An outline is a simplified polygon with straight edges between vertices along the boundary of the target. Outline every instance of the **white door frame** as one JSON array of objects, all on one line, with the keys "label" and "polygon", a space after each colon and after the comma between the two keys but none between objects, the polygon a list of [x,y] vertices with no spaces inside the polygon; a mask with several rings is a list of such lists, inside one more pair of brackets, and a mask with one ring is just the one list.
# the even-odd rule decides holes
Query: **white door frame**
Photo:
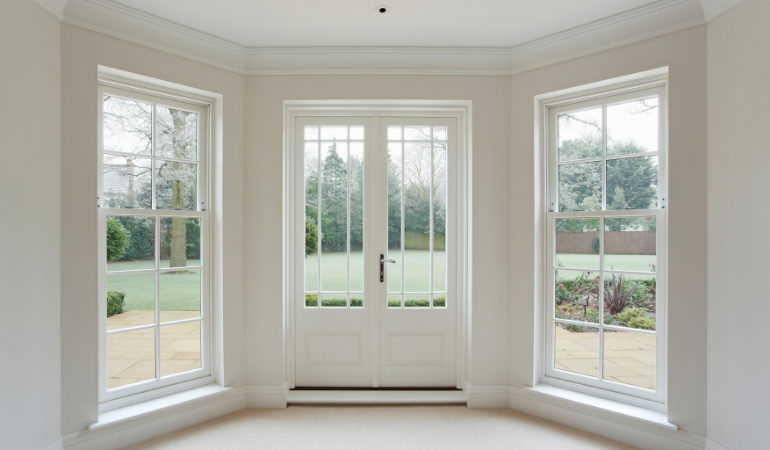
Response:
[{"label": "white door frame", "polygon": [[457,388],[462,389],[466,380],[470,378],[471,295],[472,253],[472,102],[468,100],[285,100],[283,108],[283,265],[283,337],[284,379],[289,389],[295,388],[295,332],[294,328],[295,320],[294,300],[295,296],[295,239],[294,235],[295,187],[295,141],[295,118],[302,116],[368,116],[379,117],[443,117],[456,118],[458,130],[457,143],[458,193],[455,207],[459,218],[457,225],[457,277],[455,284],[457,295]]}]

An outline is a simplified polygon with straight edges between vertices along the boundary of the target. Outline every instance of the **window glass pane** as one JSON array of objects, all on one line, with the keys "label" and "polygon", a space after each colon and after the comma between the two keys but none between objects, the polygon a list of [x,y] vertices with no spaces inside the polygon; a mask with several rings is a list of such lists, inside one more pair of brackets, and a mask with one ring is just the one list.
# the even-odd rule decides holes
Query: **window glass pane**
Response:
[{"label": "window glass pane", "polygon": [[322,237],[321,250],[321,290],[326,291],[348,291],[348,263],[347,256],[348,224],[348,150],[346,142],[321,142],[322,167],[321,188],[321,217],[322,223],[320,233]]},{"label": "window glass pane", "polygon": [[585,272],[566,270],[556,270],[555,275],[555,318],[594,323],[599,323],[600,319],[599,288],[599,274],[595,272]]},{"label": "window glass pane", "polygon": [[404,307],[409,308],[428,308],[431,306],[430,301],[430,294],[406,294],[404,297]]},{"label": "window glass pane", "polygon": [[644,209],[653,209],[658,207],[658,156],[634,157],[607,161],[607,210]]},{"label": "window glass pane", "polygon": [[171,272],[160,272],[159,292],[160,322],[162,323],[200,317],[201,315],[201,270],[182,270]]},{"label": "window glass pane", "polygon": [[396,261],[396,264],[386,264],[388,288],[389,292],[401,292],[401,264],[402,260],[401,249],[401,207],[402,175],[401,170],[402,164],[402,143],[398,142],[389,142],[388,147],[388,251],[387,257]]},{"label": "window glass pane", "polygon": [[560,162],[602,157],[602,107],[588,110],[562,114],[558,116],[558,161]]},{"label": "window glass pane", "polygon": [[657,290],[656,277],[652,275],[616,274],[611,273],[604,276],[604,310],[605,323],[630,328],[656,330],[656,302]]},{"label": "window glass pane", "polygon": [[196,113],[175,109],[157,104],[156,109],[157,113],[156,132],[157,139],[156,150],[157,156],[180,159],[197,160],[198,120],[198,114]]},{"label": "window glass pane", "polygon": [[597,211],[602,209],[602,175],[601,162],[583,163],[563,165],[558,167],[558,189],[559,211]]},{"label": "window glass pane", "polygon": [[187,323],[160,327],[160,377],[173,375],[201,368],[201,321]]},{"label": "window glass pane", "polygon": [[115,274],[107,275],[107,295],[107,330],[113,330],[146,325],[155,324],[155,273],[134,273],[132,274]]},{"label": "window glass pane", "polygon": [[105,152],[122,152],[149,156],[152,152],[152,104],[116,97],[111,94],[105,94],[103,98],[103,147]]},{"label": "window glass pane", "polygon": [[391,140],[401,140],[402,138],[402,127],[400,126],[389,126],[388,129],[388,139]]},{"label": "window glass pane", "polygon": [[157,195],[156,208],[160,209],[197,211],[197,164],[182,163],[174,161],[156,160],[157,167],[156,172],[157,179],[156,183]]},{"label": "window glass pane", "polygon": [[431,128],[428,126],[404,126],[404,140],[431,140]]},{"label": "window glass pane", "polygon": [[201,267],[201,230],[199,218],[169,217],[160,218],[160,231],[161,235],[160,250],[160,268],[179,267]]},{"label": "window glass pane", "polygon": [[304,129],[304,139],[309,140],[317,140],[319,137],[319,127],[317,126],[305,126]]},{"label": "window glass pane", "polygon": [[[318,225],[318,193],[319,181],[318,176],[319,148],[317,143],[305,143],[305,170],[304,170],[305,182],[305,290],[312,292],[318,291],[318,243],[319,234]],[[306,127],[306,135],[307,129],[312,127]]]},{"label": "window glass pane", "polygon": [[446,283],[447,264],[446,257],[446,228],[447,206],[447,143],[434,143],[433,148],[433,164],[432,168],[433,178],[433,247],[434,251],[433,260],[433,290],[439,292],[443,292],[447,290]]},{"label": "window glass pane", "polygon": [[321,294],[321,306],[324,307],[343,307],[343,308],[347,306],[347,294]]},{"label": "window glass pane", "polygon": [[350,175],[350,291],[360,292],[364,291],[364,250],[363,245],[364,231],[364,142],[350,142],[350,151],[349,167]]},{"label": "window glass pane", "polygon": [[354,140],[364,139],[364,127],[362,126],[351,126],[350,129],[350,139],[356,139]]},{"label": "window glass pane", "polygon": [[348,126],[321,126],[321,140],[344,140],[348,139]]},{"label": "window glass pane", "polygon": [[658,98],[651,98],[619,104],[607,107],[607,155],[610,156],[649,152],[654,152],[658,150]]},{"label": "window glass pane", "polygon": [[656,272],[656,217],[605,218],[604,225],[604,269],[649,272]]},{"label": "window glass pane", "polygon": [[107,272],[118,271],[148,269],[155,269],[155,217],[119,216],[108,216],[106,225],[107,253]]},{"label": "window glass pane", "polygon": [[155,328],[145,329],[107,335],[106,340],[106,359],[107,390],[113,389],[155,379],[156,375],[155,358]]},{"label": "window glass pane", "polygon": [[433,129],[433,139],[436,140],[441,140],[443,141],[447,140],[447,127],[441,126],[434,126]]},{"label": "window glass pane", "polygon": [[656,389],[656,336],[648,334],[603,330],[604,346],[603,377],[608,380],[652,390]]},{"label": "window glass pane", "polygon": [[599,230],[600,222],[599,218],[580,218],[578,219],[556,219],[555,228],[556,232],[555,257],[556,266],[563,267],[594,269],[600,269],[600,235]]},{"label": "window glass pane", "polygon": [[404,207],[405,221],[404,289],[408,292],[428,292],[430,288],[430,194],[431,190],[430,179],[432,167],[430,143],[406,143],[404,149]]},{"label": "window glass pane", "polygon": [[109,208],[150,209],[152,200],[152,183],[151,179],[152,163],[150,158],[127,157],[105,154],[103,158],[103,206]]},{"label": "window glass pane", "polygon": [[599,368],[599,328],[569,324],[555,323],[555,352],[554,365],[555,369],[591,377],[598,378]]}]

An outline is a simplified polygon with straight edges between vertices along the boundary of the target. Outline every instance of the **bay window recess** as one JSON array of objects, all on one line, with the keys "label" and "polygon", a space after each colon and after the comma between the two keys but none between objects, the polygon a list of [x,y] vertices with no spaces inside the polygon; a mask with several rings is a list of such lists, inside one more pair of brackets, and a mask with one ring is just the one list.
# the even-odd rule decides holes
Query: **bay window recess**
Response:
[{"label": "bay window recess", "polygon": [[194,100],[186,101],[180,97],[101,84],[99,88],[99,182],[98,201],[100,265],[99,270],[99,383],[100,401],[104,402],[188,381],[210,377],[212,373],[211,364],[209,289],[210,246],[209,241],[210,218],[207,209],[208,188],[209,105]]},{"label": "bay window recess", "polygon": [[547,207],[546,214],[546,281],[544,315],[543,381],[567,385],[580,389],[623,395],[663,403],[665,398],[666,260],[667,211],[666,207],[666,110],[665,81],[653,84],[554,102],[545,106],[546,128]]}]

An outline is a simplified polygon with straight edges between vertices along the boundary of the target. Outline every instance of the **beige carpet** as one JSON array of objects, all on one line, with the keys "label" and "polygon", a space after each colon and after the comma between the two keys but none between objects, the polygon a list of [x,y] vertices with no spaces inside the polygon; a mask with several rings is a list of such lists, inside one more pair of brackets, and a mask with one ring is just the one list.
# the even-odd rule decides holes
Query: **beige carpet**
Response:
[{"label": "beige carpet", "polygon": [[127,448],[133,450],[193,450],[312,449],[334,450],[351,449],[359,450],[378,449],[430,449],[451,450],[456,449],[505,450],[577,450],[636,449],[631,446],[511,410],[468,409],[464,406],[291,406],[284,410],[264,410],[248,409],[132,446]]}]

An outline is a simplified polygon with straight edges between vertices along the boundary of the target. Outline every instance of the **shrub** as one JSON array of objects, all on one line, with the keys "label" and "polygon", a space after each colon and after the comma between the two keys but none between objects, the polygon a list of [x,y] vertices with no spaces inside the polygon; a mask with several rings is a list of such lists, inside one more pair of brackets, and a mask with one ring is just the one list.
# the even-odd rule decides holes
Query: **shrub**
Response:
[{"label": "shrub", "polygon": [[310,256],[314,255],[317,251],[318,245],[318,227],[315,221],[310,217],[306,217],[306,235],[305,250],[306,256]]},{"label": "shrub", "polygon": [[625,289],[624,276],[622,275],[616,278],[615,274],[613,272],[611,281],[605,280],[604,302],[605,306],[605,310],[609,310],[609,314],[614,315],[619,313],[625,309],[627,303],[633,294],[639,282],[633,284],[630,288]]},{"label": "shrub", "polygon": [[599,238],[598,237],[594,237],[592,241],[592,249],[594,254],[599,254],[600,252],[600,247],[601,243]]},{"label": "shrub", "polygon": [[631,319],[627,323],[628,328],[646,329],[655,329],[656,325],[656,320],[650,317],[646,316],[644,317],[635,317]]},{"label": "shrub", "polygon": [[125,300],[125,293],[112,291],[107,291],[107,317],[110,317],[116,314],[120,314],[124,312]]},{"label": "shrub", "polygon": [[108,217],[106,225],[106,239],[107,261],[113,261],[119,259],[125,254],[129,246],[131,233],[121,224],[117,217]]},{"label": "shrub", "polygon": [[655,329],[656,323],[655,319],[649,317],[645,309],[636,307],[629,307],[614,316],[615,320],[623,323],[630,328],[645,329]]}]

